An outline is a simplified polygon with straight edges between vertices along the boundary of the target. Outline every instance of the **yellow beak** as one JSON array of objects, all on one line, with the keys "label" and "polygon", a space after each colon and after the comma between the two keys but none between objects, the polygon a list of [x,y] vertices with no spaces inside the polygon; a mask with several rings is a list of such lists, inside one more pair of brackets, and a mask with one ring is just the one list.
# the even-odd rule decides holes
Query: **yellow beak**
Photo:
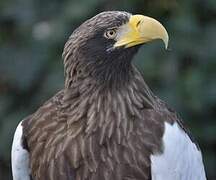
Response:
[{"label": "yellow beak", "polygon": [[121,27],[117,36],[117,41],[114,45],[114,47],[118,47],[123,46],[127,48],[140,44],[142,44],[158,39],[164,40],[163,41],[167,50],[169,38],[166,30],[162,24],[153,18],[141,15],[134,15],[130,17],[129,22]]}]

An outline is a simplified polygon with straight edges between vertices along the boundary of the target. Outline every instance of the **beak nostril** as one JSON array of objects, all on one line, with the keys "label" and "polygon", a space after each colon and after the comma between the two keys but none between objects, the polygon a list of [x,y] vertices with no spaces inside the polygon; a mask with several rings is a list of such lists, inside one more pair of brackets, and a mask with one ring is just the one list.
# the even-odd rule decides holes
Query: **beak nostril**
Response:
[{"label": "beak nostril", "polygon": [[139,20],[136,25],[137,28],[140,24],[142,22],[140,21],[142,20]]}]

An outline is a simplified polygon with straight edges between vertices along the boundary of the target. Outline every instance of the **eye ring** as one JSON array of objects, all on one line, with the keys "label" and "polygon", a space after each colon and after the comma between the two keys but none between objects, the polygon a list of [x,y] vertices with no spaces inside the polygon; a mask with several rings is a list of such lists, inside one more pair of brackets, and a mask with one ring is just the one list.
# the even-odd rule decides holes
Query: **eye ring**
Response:
[{"label": "eye ring", "polygon": [[116,29],[111,29],[107,30],[104,34],[104,37],[108,39],[114,39],[116,36]]}]

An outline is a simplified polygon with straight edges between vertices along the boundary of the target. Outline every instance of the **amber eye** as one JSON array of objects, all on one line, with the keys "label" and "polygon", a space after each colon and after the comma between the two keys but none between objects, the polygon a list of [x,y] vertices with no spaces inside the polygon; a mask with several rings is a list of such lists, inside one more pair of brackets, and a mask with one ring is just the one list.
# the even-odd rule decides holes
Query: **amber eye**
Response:
[{"label": "amber eye", "polygon": [[116,36],[116,29],[111,29],[107,30],[104,34],[104,36],[108,39],[114,39]]}]

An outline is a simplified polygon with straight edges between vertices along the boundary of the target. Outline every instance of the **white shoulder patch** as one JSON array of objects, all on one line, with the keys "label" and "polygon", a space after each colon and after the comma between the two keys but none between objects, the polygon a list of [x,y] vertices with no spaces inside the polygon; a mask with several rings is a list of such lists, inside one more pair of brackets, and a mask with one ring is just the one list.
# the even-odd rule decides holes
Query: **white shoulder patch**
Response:
[{"label": "white shoulder patch", "polygon": [[201,152],[197,149],[196,145],[192,142],[190,138],[181,128],[176,122],[172,125],[168,123],[165,123],[165,131],[163,136],[163,140],[164,150],[162,154],[151,155],[151,168],[152,180],[206,180],[206,178]]},{"label": "white shoulder patch", "polygon": [[29,155],[28,151],[23,148],[22,145],[22,139],[23,129],[22,124],[21,126],[22,120],[17,127],[15,132],[12,147],[11,156],[12,170],[13,180],[30,180],[30,176],[29,161]]}]

